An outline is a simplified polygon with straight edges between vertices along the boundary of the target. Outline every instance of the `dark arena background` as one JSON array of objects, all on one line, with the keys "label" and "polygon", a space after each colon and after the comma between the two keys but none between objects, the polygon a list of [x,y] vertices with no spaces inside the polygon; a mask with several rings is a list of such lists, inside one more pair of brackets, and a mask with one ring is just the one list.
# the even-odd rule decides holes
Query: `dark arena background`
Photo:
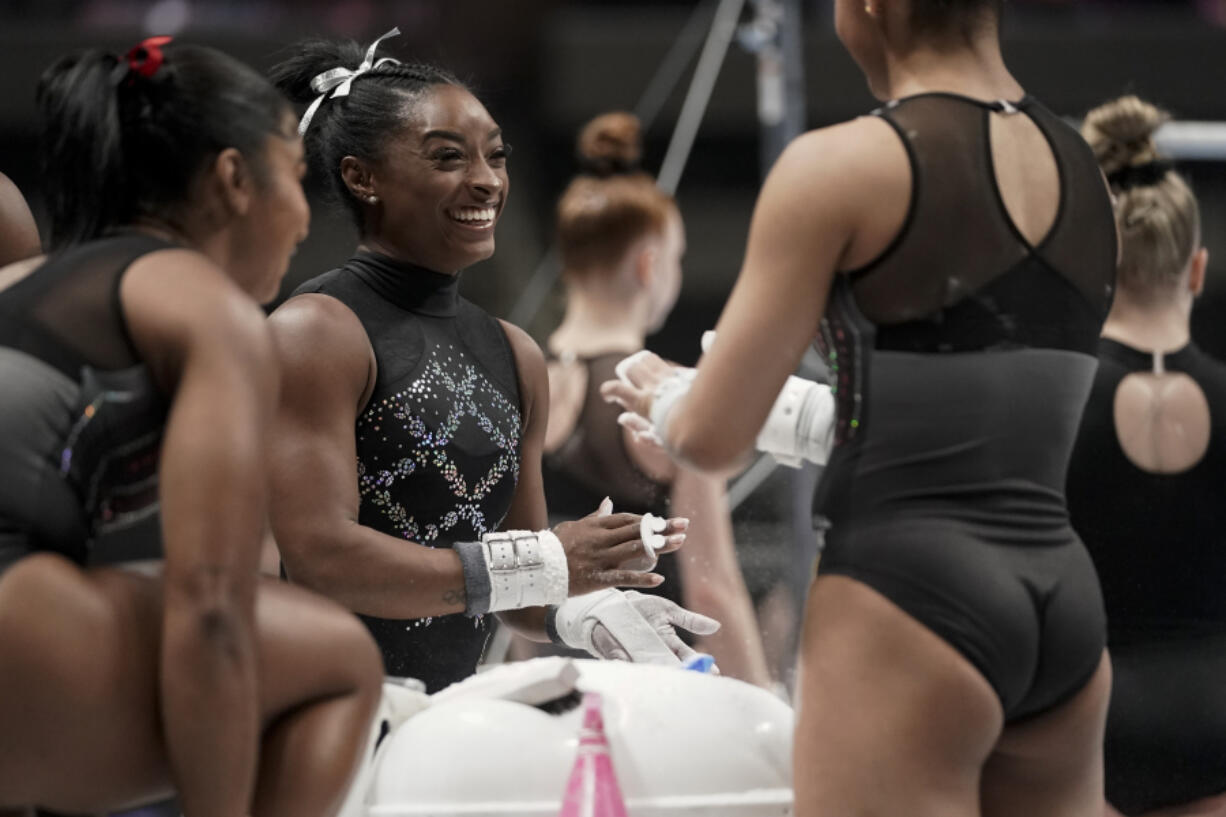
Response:
[{"label": "dark arena background", "polygon": [[[701,0],[176,0],[5,0],[0,6],[0,169],[18,184],[43,222],[33,98],[38,74],[58,55],[90,45],[122,52],[147,34],[169,34],[218,47],[263,70],[283,56],[291,42],[312,35],[351,37],[364,45],[394,25],[403,35],[387,43],[388,54],[443,63],[478,91],[515,149],[510,165],[513,193],[498,230],[495,257],[464,272],[462,292],[494,314],[511,319],[542,340],[560,318],[562,293],[550,255],[555,201],[575,170],[573,141],[579,127],[599,112],[621,109],[638,111],[647,125],[645,168],[658,173],[669,148],[714,18],[731,4]],[[871,110],[876,103],[834,33],[830,0],[803,0],[787,7],[782,34],[758,14],[766,3],[744,2],[725,53],[712,51],[709,100],[699,94],[694,106],[692,151],[679,150],[677,194],[689,238],[681,300],[664,329],[648,340],[652,349],[679,362],[694,362],[700,332],[713,326],[738,271],[753,203],[764,169],[791,117],[792,130],[820,127]],[[1207,352],[1226,358],[1226,0],[1006,0],[1004,55],[1019,81],[1057,113],[1075,122],[1090,108],[1124,93],[1135,93],[1169,110],[1176,119],[1163,137],[1201,200],[1205,244],[1211,252],[1207,286],[1193,316],[1193,337]],[[812,475],[761,468],[734,490],[738,552],[764,628],[770,659],[781,683],[790,685],[797,598],[806,584],[815,547],[805,502]],[[310,238],[299,248],[282,293],[348,257],[356,240],[347,220],[322,201],[319,180],[307,180],[313,209]],[[763,87],[774,88],[783,123],[762,100]],[[785,57],[772,63],[764,50],[786,42]],[[771,86],[771,70],[783,71],[781,81]]]}]

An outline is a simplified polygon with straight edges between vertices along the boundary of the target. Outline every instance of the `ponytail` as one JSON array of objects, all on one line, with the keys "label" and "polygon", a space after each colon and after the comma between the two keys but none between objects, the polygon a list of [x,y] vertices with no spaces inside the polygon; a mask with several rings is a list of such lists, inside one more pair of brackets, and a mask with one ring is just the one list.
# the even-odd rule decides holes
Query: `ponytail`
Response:
[{"label": "ponytail", "polygon": [[119,61],[116,56],[96,50],[61,58],[44,73],[37,87],[36,100],[43,127],[41,134],[42,175],[50,219],[49,245],[54,248],[86,240],[100,234],[107,226],[119,223],[124,210],[125,174],[122,133],[117,94],[111,80]]},{"label": "ponytail", "polygon": [[96,49],[61,58],[43,73],[35,95],[41,122],[42,169],[50,220],[49,246],[54,249],[100,237],[141,217],[170,218],[187,201],[193,180],[223,149],[239,149],[263,182],[265,141],[272,133],[288,137],[289,104],[269,82],[252,69],[212,48],[174,43],[161,50],[166,38],[148,39],[123,59]]}]

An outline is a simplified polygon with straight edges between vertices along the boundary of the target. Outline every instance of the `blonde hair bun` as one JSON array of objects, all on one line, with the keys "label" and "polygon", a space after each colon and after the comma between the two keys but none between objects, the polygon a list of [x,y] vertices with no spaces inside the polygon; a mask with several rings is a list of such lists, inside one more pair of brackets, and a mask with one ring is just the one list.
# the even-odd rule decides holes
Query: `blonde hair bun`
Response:
[{"label": "blonde hair bun", "polygon": [[1098,107],[1087,115],[1082,130],[1113,190],[1122,251],[1117,274],[1117,287],[1141,298],[1168,298],[1177,290],[1200,239],[1200,218],[1198,205],[1192,190],[1170,162],[1159,155],[1153,135],[1170,117],[1167,112],[1134,96],[1126,96]]},{"label": "blonde hair bun", "polygon": [[627,112],[609,112],[596,117],[581,130],[577,143],[577,152],[580,166],[584,172],[601,177],[638,171],[642,156],[641,123],[635,115]]},{"label": "blonde hair bun", "polygon": [[1143,165],[1158,159],[1159,155],[1154,138],[1156,131],[1171,118],[1169,113],[1133,95],[1128,95],[1100,106],[1087,114],[1082,129],[1083,136],[1090,145],[1104,172],[1108,175],[1127,167]]}]

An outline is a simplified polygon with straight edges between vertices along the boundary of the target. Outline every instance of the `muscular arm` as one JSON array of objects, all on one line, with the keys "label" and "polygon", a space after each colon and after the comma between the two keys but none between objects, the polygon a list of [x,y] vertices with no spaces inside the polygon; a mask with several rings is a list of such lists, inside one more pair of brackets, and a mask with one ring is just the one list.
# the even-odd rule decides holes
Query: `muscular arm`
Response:
[{"label": "muscular arm", "polygon": [[122,279],[121,298],[133,341],[164,392],[173,396],[158,469],[165,556],[160,691],[161,712],[172,774],[186,813],[200,817],[232,817],[249,812],[256,770],[259,733],[254,620],[254,598],[266,503],[265,440],[277,389],[276,372],[262,312],[204,257],[180,249],[149,254],[137,261]]},{"label": "muscular arm", "polygon": [[362,614],[395,619],[418,618],[464,612],[466,603],[460,558],[450,549],[431,549],[360,525],[355,426],[356,418],[374,380],[374,361],[369,342],[357,317],[339,301],[319,294],[294,297],[274,312],[269,321],[282,374],[282,391],[272,443],[272,472],[271,521],[285,568],[292,579]]},{"label": "muscular arm", "polygon": [[897,139],[883,122],[857,121],[800,136],[788,147],[768,176],[756,205],[741,273],[717,326],[718,338],[700,363],[695,383],[673,412],[666,429],[670,448],[696,469],[725,473],[748,452],[786,378],[796,369],[804,350],[817,333],[835,271],[843,266],[857,240],[857,229],[871,212],[878,141],[889,140],[886,150],[898,150]]},{"label": "muscular arm", "polygon": [[[501,527],[510,530],[541,530],[549,527],[542,475],[542,459],[545,434],[548,423],[549,391],[548,374],[543,354],[533,339],[521,328],[500,320],[511,346],[518,372],[524,428],[521,439],[519,476],[511,506]],[[524,636],[535,641],[548,641],[544,626],[545,611],[542,607],[500,612],[499,619]]]},{"label": "muscular arm", "polygon": [[7,176],[0,174],[0,268],[15,261],[41,254],[41,244],[35,220],[22,194]]}]

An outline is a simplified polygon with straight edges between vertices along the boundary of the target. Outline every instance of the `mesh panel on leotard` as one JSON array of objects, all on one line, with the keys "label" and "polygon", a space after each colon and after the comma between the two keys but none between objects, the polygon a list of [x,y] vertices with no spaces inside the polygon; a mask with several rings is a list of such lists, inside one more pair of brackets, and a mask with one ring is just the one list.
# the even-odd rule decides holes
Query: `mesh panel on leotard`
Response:
[{"label": "mesh panel on leotard", "polygon": [[[1093,352],[1098,326],[1109,305],[1114,275],[1115,220],[1101,193],[1073,181],[1099,174],[1081,137],[1040,104],[1028,97],[1016,104],[984,103],[944,94],[926,94],[887,106],[877,113],[895,129],[909,151],[913,192],[907,223],[893,245],[875,263],[849,274],[856,303],[865,318],[877,325],[876,348],[916,352],[950,352],[1029,347],[1054,348]],[[1054,155],[1060,177],[1060,208],[1043,241],[1032,247],[1010,219],[996,182],[990,139],[990,120],[995,115],[1027,115],[1043,133]],[[1082,297],[1067,298],[1070,287]]]},{"label": "mesh panel on leotard", "polygon": [[102,563],[160,557],[157,469],[166,405],[130,340],[119,299],[119,284],[130,265],[143,255],[172,247],[164,241],[141,234],[124,234],[73,247],[56,255],[0,293],[0,369],[8,389],[0,395],[0,451],[4,451],[4,502],[0,504],[0,524],[10,558],[19,556],[23,548],[55,550],[81,562]]},{"label": "mesh panel on leotard", "polygon": [[652,479],[640,470],[631,459],[625,445],[623,429],[616,421],[621,409],[600,397],[600,384],[615,377],[614,367],[626,354],[617,352],[582,359],[578,362],[585,368],[587,381],[583,403],[571,433],[558,448],[545,454],[543,459],[545,488],[551,518],[559,522],[590,514],[605,496],[610,496],[616,511],[663,514],[667,512],[668,486]]},{"label": "mesh panel on leotard", "polygon": [[[831,523],[819,571],[848,576],[871,586],[959,651],[996,689],[1008,722],[1046,711],[1077,692],[1100,664],[1106,624],[1093,566],[1069,523],[1063,495],[1064,473],[1094,370],[1094,346],[1111,298],[1115,256],[1114,215],[1090,149],[1071,129],[1035,102],[987,103],[946,94],[927,94],[892,105],[879,113],[895,130],[910,156],[913,194],[906,223],[889,249],[870,266],[836,279],[818,343],[827,350],[839,405],[836,444],[824,475],[817,506]],[[1059,205],[1046,236],[1033,247],[1014,225],[998,188],[991,152],[992,116],[1028,116],[1044,135],[1059,174]]]},{"label": "mesh panel on leotard", "polygon": [[82,365],[103,371],[121,370],[141,362],[131,343],[120,305],[118,287],[122,275],[135,258],[153,251],[170,247],[165,241],[144,235],[128,234],[72,247],[51,257],[38,269],[6,290],[0,298],[0,344],[25,351],[55,366],[72,378],[78,378]]}]

